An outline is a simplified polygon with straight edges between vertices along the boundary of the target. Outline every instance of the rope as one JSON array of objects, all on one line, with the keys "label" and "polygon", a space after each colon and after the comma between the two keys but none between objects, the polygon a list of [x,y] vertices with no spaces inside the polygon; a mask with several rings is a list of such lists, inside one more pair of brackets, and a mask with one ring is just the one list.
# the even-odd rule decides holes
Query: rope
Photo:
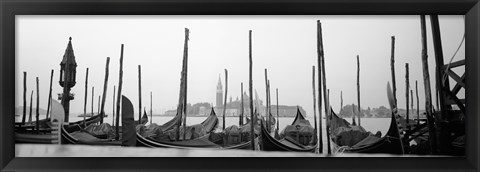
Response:
[{"label": "rope", "polygon": [[[448,64],[445,72],[442,78],[442,83],[445,83],[446,80],[449,72],[450,71],[449,68],[450,70],[450,65],[452,62],[454,58],[460,49],[464,42],[465,38],[465,34],[464,32],[463,37],[460,43],[460,44],[455,52],[451,58]],[[465,16],[463,16],[464,21],[465,20]]]},{"label": "rope", "polygon": [[347,146],[342,146],[338,148],[335,152],[335,154],[340,154],[344,153],[344,151],[348,148],[350,147]]}]

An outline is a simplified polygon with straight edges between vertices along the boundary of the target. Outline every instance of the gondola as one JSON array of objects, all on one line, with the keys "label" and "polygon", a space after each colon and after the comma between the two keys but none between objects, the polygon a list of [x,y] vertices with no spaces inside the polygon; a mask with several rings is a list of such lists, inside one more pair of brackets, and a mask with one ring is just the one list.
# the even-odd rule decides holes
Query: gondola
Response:
[{"label": "gondola", "polygon": [[[260,146],[261,150],[268,151],[281,151],[302,152],[314,152],[318,144],[312,145],[303,145],[293,138],[289,136],[286,136],[280,139],[275,139],[267,130],[263,121],[261,123],[261,137]],[[297,114],[294,121],[292,123],[293,127],[300,123],[304,121],[306,121],[302,114],[300,112],[298,108],[297,110]],[[309,122],[308,125],[310,125]]]},{"label": "gondola", "polygon": [[[210,131],[214,130],[218,123],[218,119],[212,107],[210,115],[200,124],[207,132],[207,134],[191,140],[172,141],[162,140],[157,140],[150,138],[142,136],[139,132],[136,132],[137,146],[152,147],[176,148],[184,149],[187,148],[220,148],[222,147],[209,140],[210,135]],[[173,119],[164,124],[165,125],[160,126],[163,131],[164,128],[168,132],[174,132],[174,127],[177,121],[180,120],[180,115],[176,115]]]},{"label": "gondola", "polygon": [[[219,133],[220,137],[219,140],[221,141],[215,143],[222,146],[222,148],[227,149],[237,149],[250,150],[251,148],[251,142],[250,138],[251,138],[250,134],[251,126],[251,121],[246,121],[248,122],[242,125],[243,126],[238,127],[239,132],[236,139],[240,139],[240,143],[228,144],[225,145],[225,142],[226,138],[224,137],[231,137],[231,135],[227,136],[225,136],[225,131],[224,131],[221,133]],[[258,126],[256,126],[255,137],[256,135],[255,140],[258,140],[259,130]],[[212,138],[211,141],[213,141]]]},{"label": "gondola", "polygon": [[[362,140],[351,147],[345,146],[342,147],[338,146],[336,142],[332,140],[333,150],[337,152],[356,153],[377,153],[400,154],[404,154],[403,144],[401,138],[399,130],[399,126],[397,125],[397,121],[398,115],[394,109],[396,109],[392,100],[394,101],[392,97],[393,93],[391,91],[389,83],[387,89],[390,105],[393,111],[391,115],[390,127],[386,134],[381,138],[374,136],[368,136]],[[330,131],[332,131],[336,128],[333,127],[349,127],[350,125],[347,121],[337,116],[332,109],[331,114],[331,126]],[[335,136],[331,135],[332,139]]]},{"label": "gondola", "polygon": [[[84,126],[76,125],[76,127],[62,127],[61,130],[62,139],[62,143],[69,144],[97,145],[106,145],[117,146],[124,145],[128,141],[132,139],[127,132],[134,132],[134,126],[133,116],[134,112],[133,110],[133,106],[129,99],[122,95],[122,135],[121,140],[115,140],[112,138],[101,139],[94,136],[88,133],[82,131],[86,127]],[[125,128],[130,126],[132,124],[133,128],[125,129]],[[127,119],[132,119],[129,124]]]},{"label": "gondola", "polygon": [[[52,134],[52,125],[51,118],[47,118],[45,119],[39,120],[39,132],[33,130],[36,122],[31,122],[23,126],[15,127],[15,143],[22,143],[45,144],[50,144],[54,143],[55,138],[59,138]],[[92,123],[96,123],[100,120],[100,116],[96,115],[89,118],[85,120],[81,120],[74,122],[68,124],[63,127],[69,129],[75,128],[81,126],[86,126]],[[63,117],[64,113],[63,107],[56,100],[52,100],[52,115],[59,115]],[[31,128],[31,130],[24,130],[27,128]]]}]

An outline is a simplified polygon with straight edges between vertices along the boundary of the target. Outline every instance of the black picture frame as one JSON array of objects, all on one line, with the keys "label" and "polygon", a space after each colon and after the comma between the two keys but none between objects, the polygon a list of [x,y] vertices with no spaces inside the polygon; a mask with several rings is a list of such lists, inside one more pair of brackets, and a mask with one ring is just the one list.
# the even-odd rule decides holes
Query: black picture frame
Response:
[{"label": "black picture frame", "polygon": [[[478,83],[479,75],[479,37],[480,5],[477,0],[227,0],[104,0],[1,0],[0,5],[1,40],[0,77],[0,124],[0,170],[5,171],[27,171],[31,170],[56,171],[150,171],[266,171],[369,171],[373,170],[382,171],[478,171],[479,158],[479,117],[479,87]],[[465,41],[466,61],[466,126],[467,138],[466,157],[407,158],[403,157],[385,158],[213,158],[60,158],[15,158],[15,152],[13,131],[14,125],[14,115],[15,69],[15,15],[164,15],[162,14],[177,15],[329,15],[357,14],[362,15],[406,15],[432,14],[447,15],[465,15],[466,35]]]}]

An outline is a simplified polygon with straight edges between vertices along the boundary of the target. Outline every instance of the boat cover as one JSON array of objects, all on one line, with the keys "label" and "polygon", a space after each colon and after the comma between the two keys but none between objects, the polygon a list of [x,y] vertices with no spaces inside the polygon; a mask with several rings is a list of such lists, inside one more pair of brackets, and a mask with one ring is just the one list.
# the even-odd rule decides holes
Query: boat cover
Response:
[{"label": "boat cover", "polygon": [[115,131],[111,125],[107,123],[103,123],[99,125],[95,124],[92,124],[88,126],[84,129],[85,131],[86,132],[94,136],[95,137],[103,139],[110,138],[114,138],[115,136]]}]

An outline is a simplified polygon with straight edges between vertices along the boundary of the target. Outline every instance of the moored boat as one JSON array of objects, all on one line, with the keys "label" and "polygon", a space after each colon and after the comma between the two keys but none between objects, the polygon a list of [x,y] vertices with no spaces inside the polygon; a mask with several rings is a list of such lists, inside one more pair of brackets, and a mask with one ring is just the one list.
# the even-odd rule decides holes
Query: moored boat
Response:
[{"label": "moored boat", "polygon": [[[89,132],[85,132],[85,126],[77,125],[74,127],[62,127],[61,130],[62,139],[62,143],[69,144],[74,144],[97,145],[110,145],[115,146],[126,145],[127,142],[132,142],[132,139],[135,140],[133,132],[135,132],[134,126],[133,115],[134,114],[133,110],[133,106],[129,99],[124,96],[122,98],[122,135],[121,140],[117,140],[113,139],[114,135],[112,137],[113,132],[113,128],[108,124],[104,123],[99,126],[107,132],[111,132],[107,138],[103,138],[95,137],[93,133]],[[130,121],[126,119],[131,119],[131,123]],[[134,127],[132,129],[130,125]],[[129,126],[131,128],[125,128]]]},{"label": "moored boat", "polygon": [[376,153],[399,154],[404,154],[404,150],[403,145],[401,138],[400,131],[401,127],[399,127],[397,120],[399,117],[396,112],[396,108],[390,99],[393,97],[391,91],[389,84],[387,90],[390,104],[392,111],[389,130],[387,132],[383,137],[378,137],[374,135],[369,135],[364,138],[360,141],[351,146],[342,146],[338,144],[340,140],[332,139],[337,137],[337,135],[333,135],[333,131],[338,128],[344,127],[345,128],[351,128],[351,125],[345,120],[339,117],[331,109],[331,123],[330,127],[332,142],[333,149],[337,152],[358,153]]},{"label": "moored boat", "polygon": [[[191,138],[189,139],[184,139],[180,137],[181,140],[177,141],[173,140],[173,138],[169,137],[168,133],[176,133],[175,123],[181,119],[178,114],[172,119],[163,125],[153,129],[155,133],[149,134],[141,130],[145,130],[145,128],[138,129],[141,132],[136,132],[137,140],[137,146],[153,147],[176,148],[220,148],[220,146],[209,140],[210,132],[214,130],[218,123],[218,119],[212,107],[212,110],[210,114],[204,121],[199,124],[187,127],[187,129],[185,135]],[[202,130],[206,131],[206,134],[199,136],[195,137],[197,130]],[[161,134],[167,137],[160,140],[160,133]],[[180,132],[180,136],[183,136],[183,132],[185,132],[181,128]],[[155,137],[159,138],[159,139],[155,139]]]},{"label": "moored boat", "polygon": [[[261,137],[260,146],[261,150],[270,151],[283,151],[304,152],[314,152],[318,145],[316,141],[311,139],[315,139],[313,132],[309,135],[309,134],[305,135],[305,133],[297,131],[292,131],[298,129],[307,128],[313,128],[307,120],[303,116],[297,108],[297,114],[294,121],[292,123],[292,128],[286,127],[283,132],[283,136],[281,139],[277,139],[268,132],[262,120],[261,127]],[[306,137],[309,139],[299,139],[302,137]],[[296,133],[296,137],[292,137],[294,133]],[[291,132],[288,130],[292,129]]]}]

